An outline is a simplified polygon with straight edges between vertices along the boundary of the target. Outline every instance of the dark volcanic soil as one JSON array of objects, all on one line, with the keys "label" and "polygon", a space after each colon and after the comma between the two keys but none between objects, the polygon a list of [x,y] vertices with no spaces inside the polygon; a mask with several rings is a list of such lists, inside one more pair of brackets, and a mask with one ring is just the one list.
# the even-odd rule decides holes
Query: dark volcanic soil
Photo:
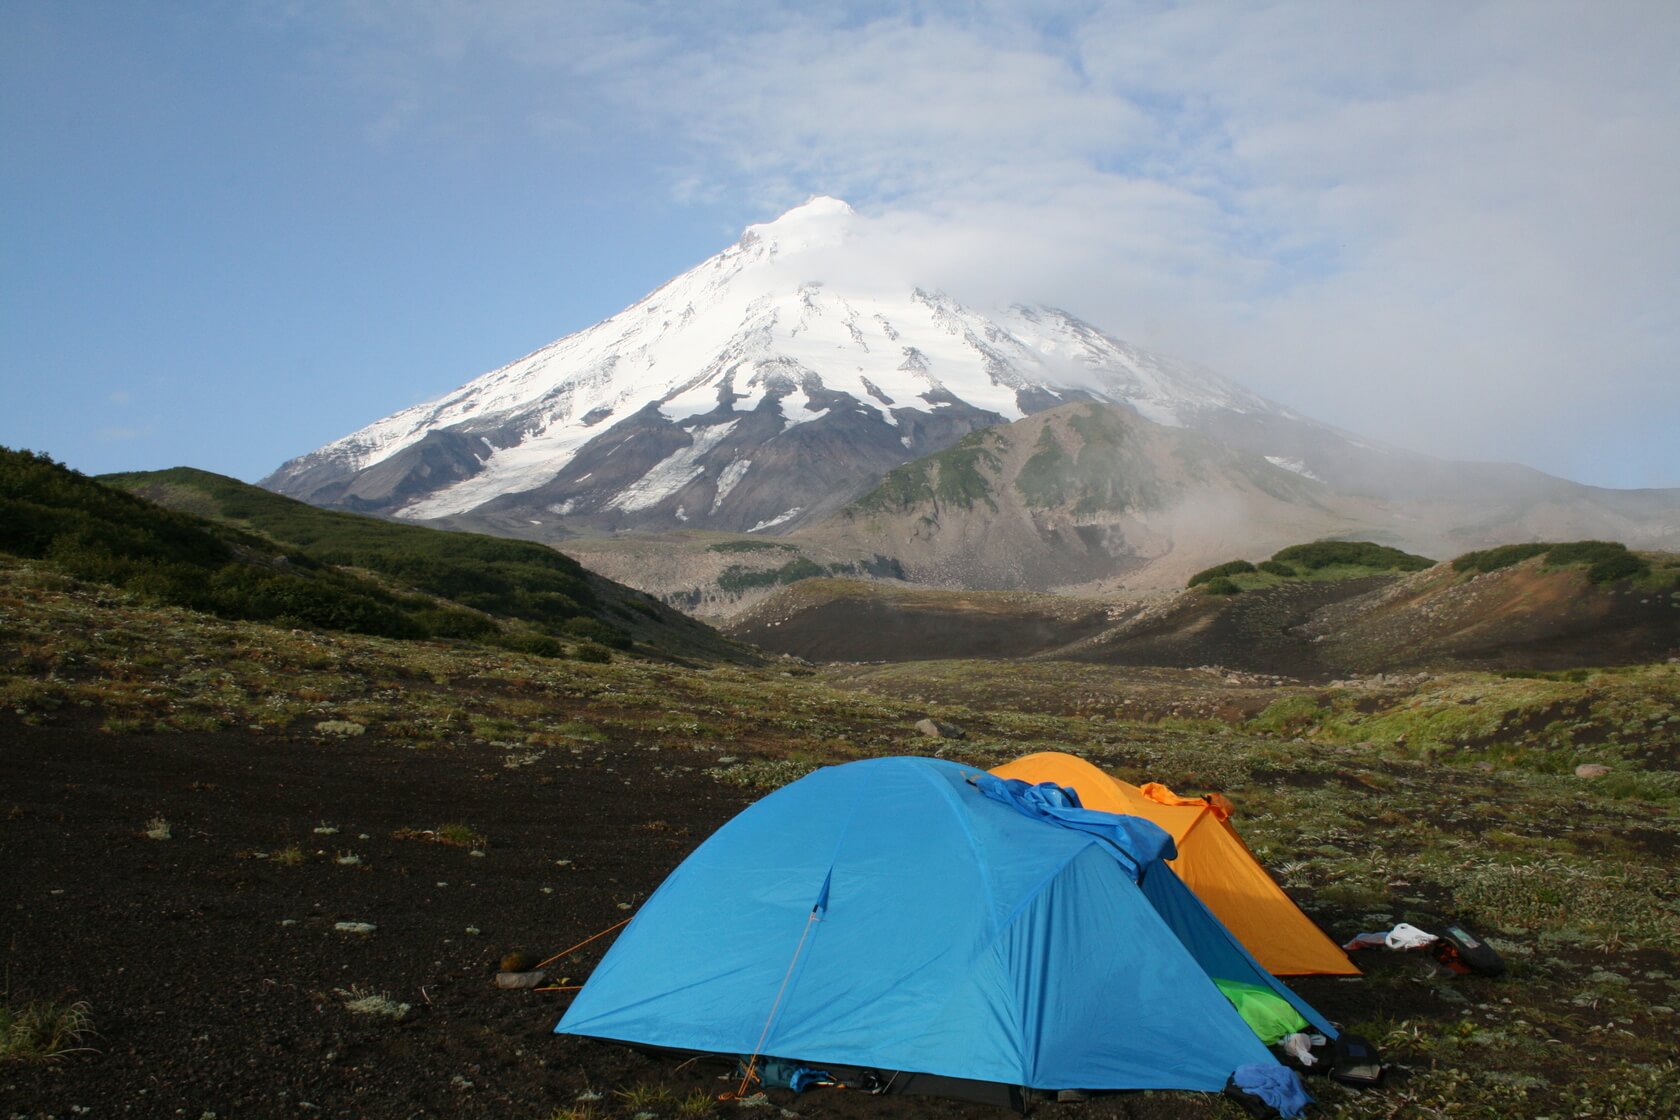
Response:
[{"label": "dark volcanic soil", "polygon": [[[619,1093],[662,1086],[680,1099],[728,1090],[727,1068],[551,1034],[568,995],[495,990],[495,963],[510,949],[548,956],[621,921],[695,845],[754,796],[706,777],[709,756],[620,745],[551,752],[511,768],[521,752],[474,743],[430,751],[359,739],[325,742],[251,734],[110,735],[87,729],[29,726],[0,716],[0,882],[8,1001],[86,1000],[98,1033],[91,1051],[45,1066],[0,1066],[0,1117],[549,1117],[590,1091],[604,1094],[592,1115],[630,1118],[638,1107]],[[772,1101],[806,1116],[1006,1116],[997,1108],[926,1099],[776,1091]],[[1071,1117],[1235,1115],[1205,1095],[1122,1096],[1040,1110]],[[1362,983],[1304,981],[1300,988],[1335,1019],[1372,1014]],[[393,834],[463,822],[489,837],[483,854]],[[378,993],[411,1007],[402,1020],[350,1012],[348,998]],[[580,981],[611,940],[604,938],[559,964],[561,974]],[[343,920],[375,924],[371,935],[335,931]],[[143,835],[156,817],[169,821],[169,840]],[[274,857],[295,845],[305,857],[291,866]],[[1445,1013],[1423,1004],[1399,1013]],[[673,1100],[654,1111],[676,1115]]]},{"label": "dark volcanic soil", "polygon": [[1014,611],[975,609],[941,609],[920,604],[908,605],[891,599],[849,598],[822,603],[767,625],[756,619],[729,629],[730,636],[774,653],[789,654],[816,661],[901,661],[1025,657],[1060,648],[1099,634],[1107,622],[1102,610],[1088,610],[1069,619],[1025,609]]}]

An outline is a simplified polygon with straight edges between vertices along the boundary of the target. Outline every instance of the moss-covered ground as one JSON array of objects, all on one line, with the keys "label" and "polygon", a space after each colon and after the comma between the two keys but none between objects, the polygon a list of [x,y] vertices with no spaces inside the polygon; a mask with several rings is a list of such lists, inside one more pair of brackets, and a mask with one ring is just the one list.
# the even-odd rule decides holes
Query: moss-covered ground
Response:
[{"label": "moss-covered ground", "polygon": [[[1511,967],[1500,980],[1450,975],[1423,955],[1369,954],[1363,980],[1302,980],[1304,994],[1380,1046],[1393,1067],[1387,1088],[1360,1093],[1315,1081],[1325,1115],[1340,1117],[1672,1116],[1680,1112],[1673,1042],[1680,996],[1680,666],[1669,664],[1548,675],[1418,674],[1314,686],[1259,675],[1029,662],[927,662],[886,666],[685,668],[621,657],[606,665],[526,656],[451,642],[417,642],[281,629],[161,608],[32,562],[0,560],[0,707],[29,725],[93,721],[108,734],[239,732],[254,752],[288,734],[422,750],[497,749],[513,767],[554,752],[674,751],[693,759],[696,772],[739,787],[772,788],[821,765],[883,754],[935,753],[983,767],[1035,750],[1072,750],[1130,780],[1163,780],[1181,793],[1221,790],[1236,802],[1241,833],[1278,880],[1337,940],[1399,921],[1463,920],[1487,935]],[[1071,1115],[1238,1116],[1230,1103],[1177,1094],[1148,1107],[1123,1100],[1068,1106]],[[913,731],[923,715],[963,728],[966,738],[931,740]],[[1604,777],[1576,777],[1583,762],[1608,766]],[[631,1115],[607,1097],[597,1115]]]}]

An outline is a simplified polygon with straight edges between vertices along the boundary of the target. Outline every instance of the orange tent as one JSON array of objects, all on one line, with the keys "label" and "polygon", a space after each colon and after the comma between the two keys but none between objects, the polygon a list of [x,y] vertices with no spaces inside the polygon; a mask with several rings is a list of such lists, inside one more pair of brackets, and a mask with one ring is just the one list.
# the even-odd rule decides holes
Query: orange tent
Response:
[{"label": "orange tent", "polygon": [[1205,799],[1181,797],[1157,782],[1138,787],[1114,778],[1081,758],[1059,752],[1032,754],[991,770],[994,775],[1035,783],[1050,782],[1074,789],[1086,808],[1142,817],[1156,823],[1172,836],[1179,854],[1170,864],[1178,875],[1270,973],[1277,975],[1329,974],[1359,975],[1347,955],[1308,918],[1267,874],[1230,824],[1231,803],[1217,793]]}]

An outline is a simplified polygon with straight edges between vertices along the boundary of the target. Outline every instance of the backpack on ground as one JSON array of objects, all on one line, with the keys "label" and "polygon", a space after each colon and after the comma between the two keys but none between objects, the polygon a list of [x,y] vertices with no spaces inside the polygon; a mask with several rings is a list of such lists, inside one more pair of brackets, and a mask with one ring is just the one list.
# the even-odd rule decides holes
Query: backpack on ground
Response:
[{"label": "backpack on ground", "polygon": [[1376,1047],[1363,1037],[1343,1030],[1332,1042],[1329,1076],[1340,1083],[1355,1087],[1374,1087],[1381,1083],[1385,1072]]},{"label": "backpack on ground", "polygon": [[1440,930],[1437,940],[1430,947],[1437,960],[1457,972],[1496,977],[1505,973],[1505,965],[1500,955],[1479,936],[1460,923],[1453,923]]}]

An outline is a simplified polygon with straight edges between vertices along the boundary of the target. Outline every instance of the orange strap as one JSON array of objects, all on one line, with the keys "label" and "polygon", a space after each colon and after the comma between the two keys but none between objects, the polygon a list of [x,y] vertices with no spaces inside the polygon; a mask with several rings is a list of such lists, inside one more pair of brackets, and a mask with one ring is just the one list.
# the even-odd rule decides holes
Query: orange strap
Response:
[{"label": "orange strap", "polygon": [[1139,787],[1139,792],[1148,799],[1162,805],[1189,807],[1207,807],[1221,820],[1227,820],[1235,810],[1233,804],[1221,794],[1210,794],[1203,797],[1189,797],[1176,794],[1162,783],[1151,782]]},{"label": "orange strap", "polygon": [[629,922],[631,918],[627,918],[571,947],[553,955],[536,965],[532,971],[542,968],[555,961],[572,953],[599,938],[620,928]]}]

